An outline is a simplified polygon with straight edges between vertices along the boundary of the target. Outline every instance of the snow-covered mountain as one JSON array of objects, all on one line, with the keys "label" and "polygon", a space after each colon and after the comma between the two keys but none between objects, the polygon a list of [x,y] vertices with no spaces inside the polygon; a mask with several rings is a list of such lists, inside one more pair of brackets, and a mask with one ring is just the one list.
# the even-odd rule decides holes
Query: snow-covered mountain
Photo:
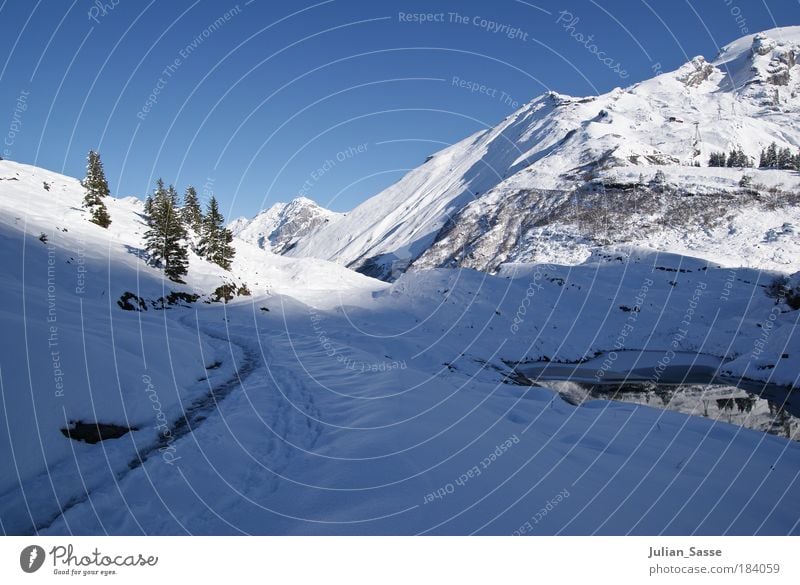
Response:
[{"label": "snow-covered mountain", "polygon": [[710,153],[740,147],[757,162],[760,151],[773,142],[797,152],[800,142],[800,65],[800,27],[786,27],[746,36],[724,47],[713,62],[698,56],[677,70],[605,95],[577,98],[551,93],[538,97],[493,128],[483,130],[438,153],[394,185],[359,206],[338,221],[320,227],[287,252],[293,257],[310,256],[331,260],[389,281],[406,270],[457,265],[495,272],[503,262],[549,261],[582,262],[598,244],[625,243],[661,250],[689,253],[733,266],[742,263],[789,271],[800,270],[800,207],[796,206],[800,180],[796,172],[775,170],[707,168]]},{"label": "snow-covered mountain", "polygon": [[343,215],[323,208],[308,198],[298,197],[287,203],[278,203],[262,211],[251,219],[240,217],[231,221],[228,227],[238,239],[279,254],[289,251],[299,239],[308,235],[318,227],[338,220]]}]

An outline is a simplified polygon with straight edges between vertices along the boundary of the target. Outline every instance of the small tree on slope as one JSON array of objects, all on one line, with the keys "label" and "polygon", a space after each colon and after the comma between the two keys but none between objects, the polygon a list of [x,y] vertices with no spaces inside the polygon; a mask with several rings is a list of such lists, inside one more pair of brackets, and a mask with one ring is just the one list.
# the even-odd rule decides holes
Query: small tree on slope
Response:
[{"label": "small tree on slope", "polygon": [[175,282],[182,282],[180,277],[188,273],[188,255],[185,243],[186,234],[179,212],[177,191],[171,186],[165,189],[163,182],[160,178],[150,204],[151,211],[147,218],[148,229],[145,235],[145,243],[150,263],[163,268],[166,276]]},{"label": "small tree on slope", "polygon": [[209,202],[207,211],[203,220],[202,236],[200,242],[200,252],[205,259],[218,265],[226,270],[230,269],[235,250],[231,244],[233,237],[231,231],[224,227],[224,219],[218,208],[217,200],[212,196]]},{"label": "small tree on slope", "polygon": [[196,190],[193,186],[188,186],[185,192],[183,200],[183,206],[181,210],[181,216],[185,227],[200,235],[202,231],[203,218]]},{"label": "small tree on slope", "polygon": [[90,149],[87,159],[87,172],[83,184],[85,191],[83,206],[91,215],[90,221],[102,227],[107,228],[112,222],[102,199],[109,195],[109,190],[102,163],[99,154]]}]

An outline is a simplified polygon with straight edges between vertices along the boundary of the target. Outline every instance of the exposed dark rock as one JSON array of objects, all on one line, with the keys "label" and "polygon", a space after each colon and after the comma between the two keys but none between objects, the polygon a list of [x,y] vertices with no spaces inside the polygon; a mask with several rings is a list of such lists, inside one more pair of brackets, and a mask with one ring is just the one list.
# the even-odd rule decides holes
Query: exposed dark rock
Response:
[{"label": "exposed dark rock", "polygon": [[113,424],[77,421],[70,421],[70,427],[60,429],[63,435],[68,438],[78,441],[82,441],[91,444],[95,444],[101,441],[119,438],[132,431],[138,430],[139,428]]}]

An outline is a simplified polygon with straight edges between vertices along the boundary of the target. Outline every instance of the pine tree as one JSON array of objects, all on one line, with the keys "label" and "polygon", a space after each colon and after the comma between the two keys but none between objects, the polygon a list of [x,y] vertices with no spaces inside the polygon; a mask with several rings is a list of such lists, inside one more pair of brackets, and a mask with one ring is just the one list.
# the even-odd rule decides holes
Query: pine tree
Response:
[{"label": "pine tree", "polygon": [[104,228],[108,228],[111,223],[111,219],[106,207],[102,202],[100,205],[94,207],[92,211],[92,217],[90,221]]},{"label": "pine tree", "polygon": [[87,159],[87,172],[83,184],[85,191],[83,203],[83,207],[89,211],[91,216],[90,221],[102,227],[107,228],[112,222],[102,199],[109,195],[109,190],[102,163],[99,154],[90,149]]},{"label": "pine tree", "polygon": [[229,271],[235,251],[231,244],[233,239],[231,231],[224,227],[224,219],[219,210],[216,199],[212,196],[209,202],[206,214],[203,219],[202,236],[200,242],[200,252],[204,258]]},{"label": "pine tree", "polygon": [[104,174],[104,170],[100,155],[96,152],[90,149],[87,159],[87,173],[83,183],[84,188],[90,193],[101,199],[109,195],[109,189],[107,181]]},{"label": "pine tree", "polygon": [[152,264],[163,268],[166,276],[175,282],[182,282],[180,277],[188,272],[188,253],[185,243],[186,233],[181,220],[178,205],[178,195],[172,185],[165,189],[163,181],[159,179],[157,183],[157,187],[151,200],[151,211],[147,218],[149,228],[145,234],[146,247],[149,259]]},{"label": "pine tree", "polygon": [[197,234],[201,234],[202,230],[203,220],[202,213],[196,191],[193,186],[188,186],[184,194],[183,205],[181,212],[181,216],[185,227],[193,231]]},{"label": "pine tree", "polygon": [[778,160],[778,154],[776,142],[772,142],[766,150],[762,151],[762,153],[759,166],[763,168],[777,168]]},{"label": "pine tree", "polygon": [[741,146],[737,146],[731,150],[728,156],[726,164],[727,167],[735,167],[739,168],[750,167],[751,163],[749,157],[744,152]]},{"label": "pine tree", "polygon": [[793,169],[794,163],[790,148],[783,148],[778,151],[777,156],[776,166],[780,169],[789,170]]},{"label": "pine tree", "polygon": [[724,152],[712,152],[710,155],[708,165],[710,167],[722,167],[726,166],[726,157]]}]

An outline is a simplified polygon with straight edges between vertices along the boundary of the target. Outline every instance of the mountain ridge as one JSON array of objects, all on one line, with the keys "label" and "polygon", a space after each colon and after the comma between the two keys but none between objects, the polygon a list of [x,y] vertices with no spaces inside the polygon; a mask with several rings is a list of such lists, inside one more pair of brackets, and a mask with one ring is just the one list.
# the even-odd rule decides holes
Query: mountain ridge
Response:
[{"label": "mountain ridge", "polygon": [[[578,98],[551,92],[539,96],[494,126],[476,133],[434,155],[395,184],[361,204],[337,222],[319,226],[285,252],[292,257],[311,256],[333,261],[375,277],[392,280],[405,270],[447,266],[461,266],[493,271],[503,262],[570,261],[570,255],[532,254],[529,240],[547,243],[534,230],[551,225],[554,239],[572,242],[582,252],[572,255],[575,262],[586,258],[592,245],[626,242],[667,251],[688,251],[725,262],[723,233],[705,240],[703,234],[726,227],[720,224],[695,225],[661,216],[658,220],[690,234],[690,241],[675,248],[658,239],[642,237],[608,241],[581,233],[582,228],[568,219],[569,201],[597,188],[616,195],[604,186],[645,187],[662,174],[675,193],[701,192],[703,196],[736,197],[743,174],[749,174],[760,188],[753,199],[768,198],[770,188],[796,189],[796,174],[786,171],[703,169],[710,153],[740,147],[751,157],[772,142],[796,150],[800,145],[800,111],[794,98],[800,90],[800,68],[796,65],[800,47],[800,27],[785,27],[743,37],[723,47],[712,63],[698,56],[674,71],[597,96]],[[755,213],[765,228],[758,236],[781,227],[776,218],[761,212],[751,200],[724,210],[733,223]],[[756,258],[775,269],[798,270],[797,259],[786,257],[786,249],[800,243],[792,234],[791,245],[778,251],[769,250]],[[646,230],[652,223],[653,208],[623,232]],[[527,219],[520,223],[514,209],[497,207],[512,198]],[[664,189],[646,198],[648,207],[657,208]],[[800,216],[791,209],[787,223],[800,226]],[[471,262],[474,250],[492,262]]]}]

